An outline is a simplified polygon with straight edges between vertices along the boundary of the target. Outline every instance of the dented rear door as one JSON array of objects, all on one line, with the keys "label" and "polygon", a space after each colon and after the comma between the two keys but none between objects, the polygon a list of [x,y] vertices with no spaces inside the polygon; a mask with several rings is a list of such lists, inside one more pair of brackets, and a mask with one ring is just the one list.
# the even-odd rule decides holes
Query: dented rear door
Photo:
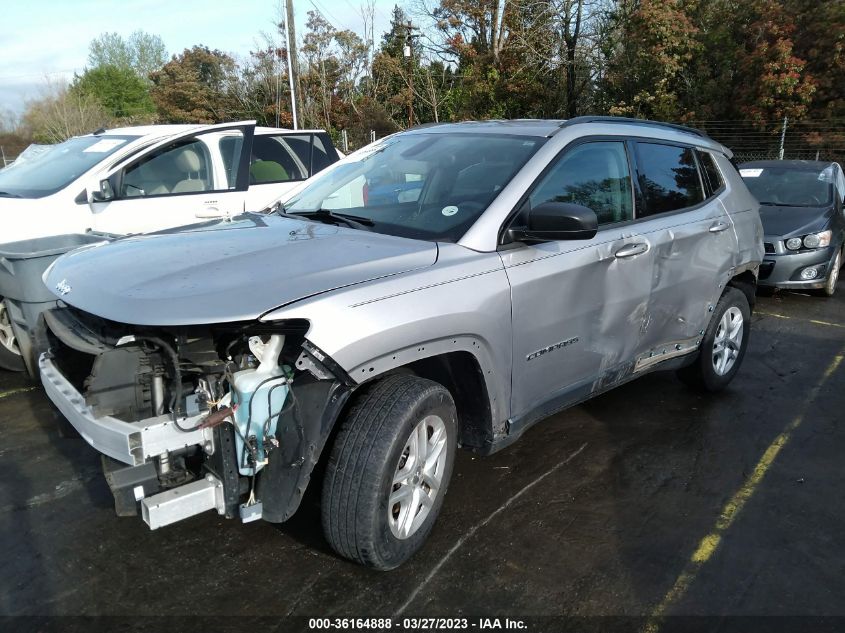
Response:
[{"label": "dented rear door", "polygon": [[738,247],[736,234],[732,223],[718,197],[725,191],[718,172],[707,174],[714,166],[706,152],[687,146],[662,142],[637,142],[632,153],[636,159],[638,184],[642,202],[637,208],[643,230],[655,250],[648,311],[643,330],[643,355],[638,361],[638,369],[643,369],[661,360],[687,353],[696,348],[714,307],[730,274]]}]

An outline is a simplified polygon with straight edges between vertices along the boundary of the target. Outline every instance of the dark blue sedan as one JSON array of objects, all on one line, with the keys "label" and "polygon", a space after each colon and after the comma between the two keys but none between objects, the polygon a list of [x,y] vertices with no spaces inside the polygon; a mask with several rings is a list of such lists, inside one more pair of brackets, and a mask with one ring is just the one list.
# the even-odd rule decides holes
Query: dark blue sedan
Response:
[{"label": "dark blue sedan", "polygon": [[740,165],[740,173],[749,189],[761,204],[760,213],[764,229],[765,258],[760,270],[759,285],[787,289],[816,289],[828,297],[834,294],[842,262],[845,233],[845,212],[842,207],[845,196],[845,179],[841,166],[835,162],[788,160],[746,162]]}]

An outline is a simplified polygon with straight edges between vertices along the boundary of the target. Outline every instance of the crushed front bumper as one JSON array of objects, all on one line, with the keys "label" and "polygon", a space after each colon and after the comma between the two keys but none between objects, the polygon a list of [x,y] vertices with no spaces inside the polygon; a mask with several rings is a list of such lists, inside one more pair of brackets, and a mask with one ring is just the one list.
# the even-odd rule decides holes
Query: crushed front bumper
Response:
[{"label": "crushed front bumper", "polygon": [[[129,466],[124,468],[110,469],[104,474],[115,497],[115,510],[122,515],[134,514],[139,501],[143,519],[153,530],[209,510],[215,510],[221,515],[227,514],[226,493],[222,480],[210,473],[195,481],[148,496],[149,492],[158,489],[158,480],[153,458],[188,447],[199,446],[210,456],[214,453],[214,429],[180,430],[168,414],[134,422],[128,422],[109,416],[96,417],[79,392],[61,373],[46,353],[39,357],[39,368],[42,381],[48,396],[60,411],[90,445],[103,454]],[[180,420],[182,428],[192,428],[198,424],[203,414]]]},{"label": "crushed front bumper", "polygon": [[[214,452],[214,437],[212,429],[199,429],[191,431],[183,431],[176,427],[170,415],[163,415],[135,422],[127,422],[110,416],[96,417],[82,395],[60,372],[46,352],[39,359],[39,367],[42,383],[49,398],[86,441],[98,451],[114,459],[132,466],[140,466],[151,458],[173,451],[197,445],[210,455]],[[195,427],[204,415],[200,414],[180,420],[181,427],[189,429]]]}]

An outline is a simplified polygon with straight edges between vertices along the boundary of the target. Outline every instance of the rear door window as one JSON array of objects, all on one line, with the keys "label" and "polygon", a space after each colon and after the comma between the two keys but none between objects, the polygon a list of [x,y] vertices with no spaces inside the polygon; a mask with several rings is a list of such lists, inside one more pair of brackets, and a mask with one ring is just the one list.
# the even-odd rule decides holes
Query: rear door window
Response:
[{"label": "rear door window", "polygon": [[665,144],[636,142],[635,150],[639,184],[645,203],[645,208],[638,211],[638,215],[642,217],[675,211],[696,205],[704,200],[704,191],[692,148]]},{"label": "rear door window", "polygon": [[713,157],[709,152],[703,151],[698,151],[698,158],[706,180],[708,197],[719,191],[724,185],[721,175]]},{"label": "rear door window", "polygon": [[310,149],[310,135],[256,135],[253,139],[252,155],[250,162],[250,184],[274,183],[303,180],[309,177]]},{"label": "rear door window", "polygon": [[320,136],[314,134],[313,149],[312,175],[322,170],[332,164],[334,160],[330,154],[329,149],[326,144]]}]

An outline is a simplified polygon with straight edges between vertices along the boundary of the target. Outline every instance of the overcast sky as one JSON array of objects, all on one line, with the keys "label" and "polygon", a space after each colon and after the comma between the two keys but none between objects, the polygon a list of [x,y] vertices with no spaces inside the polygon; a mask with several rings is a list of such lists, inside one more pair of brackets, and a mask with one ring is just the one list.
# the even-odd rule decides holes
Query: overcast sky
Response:
[{"label": "overcast sky", "polygon": [[[260,39],[260,32],[272,32],[280,6],[278,0],[9,0],[2,3],[0,26],[0,111],[22,112],[26,100],[38,97],[48,77],[55,79],[72,78],[74,72],[81,72],[86,63],[89,42],[103,32],[117,32],[125,36],[138,29],[161,36],[171,55],[199,43],[237,56],[245,57]],[[294,0],[297,34],[301,38],[308,11],[317,8],[337,28],[363,32],[359,0]],[[388,29],[390,12],[398,0],[376,0],[376,35]]]}]

